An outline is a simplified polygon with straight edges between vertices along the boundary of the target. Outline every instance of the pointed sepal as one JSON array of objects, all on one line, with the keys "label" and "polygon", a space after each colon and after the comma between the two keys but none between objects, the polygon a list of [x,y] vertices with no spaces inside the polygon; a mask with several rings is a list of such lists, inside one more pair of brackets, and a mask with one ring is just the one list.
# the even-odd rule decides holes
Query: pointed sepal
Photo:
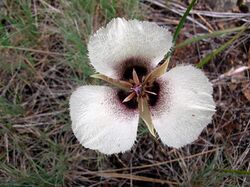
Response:
[{"label": "pointed sepal", "polygon": [[153,125],[150,111],[148,103],[146,97],[139,97],[138,100],[138,104],[139,108],[140,118],[144,121],[146,125],[149,130],[149,131],[152,135],[152,136],[156,137],[155,130]]},{"label": "pointed sepal", "polygon": [[90,76],[90,77],[102,80],[116,87],[120,88],[124,90],[130,90],[130,88],[134,85],[130,83],[129,82],[120,80],[114,79],[102,74],[94,74]]},{"label": "pointed sepal", "polygon": [[154,81],[165,73],[166,73],[169,63],[170,58],[167,58],[164,63],[157,67],[150,73],[147,75],[144,81],[144,83],[148,83],[149,84],[154,82]]}]

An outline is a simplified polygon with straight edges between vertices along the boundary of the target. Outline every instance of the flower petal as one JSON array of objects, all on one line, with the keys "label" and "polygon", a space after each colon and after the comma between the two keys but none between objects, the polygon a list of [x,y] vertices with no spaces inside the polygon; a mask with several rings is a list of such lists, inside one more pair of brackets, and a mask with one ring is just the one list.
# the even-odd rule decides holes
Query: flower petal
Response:
[{"label": "flower petal", "polygon": [[131,20],[128,21],[123,18],[115,18],[105,28],[101,28],[91,37],[88,45],[89,57],[92,65],[93,65],[97,72],[104,74],[113,78],[118,78],[119,74],[118,70],[122,63],[131,58],[139,58],[144,59],[149,62],[152,67],[156,66],[163,58],[166,53],[168,52],[172,45],[172,37],[170,32],[165,28],[159,26],[155,23],[145,21]]},{"label": "flower petal", "polygon": [[117,91],[111,88],[104,86],[82,86],[75,91],[70,98],[70,114],[72,122],[72,128],[74,133],[76,137],[83,146],[92,149],[97,150],[103,153],[107,154],[111,154],[115,153],[124,152],[130,149],[133,145],[136,139],[139,115],[137,111],[133,110],[126,109],[124,105],[121,104],[116,95]]},{"label": "flower petal", "polygon": [[215,112],[215,104],[213,100],[212,93],[213,92],[212,85],[202,71],[190,65],[186,66],[181,66],[174,68],[168,72],[159,80],[160,84],[160,95],[156,105],[151,108],[153,123],[158,134],[163,143],[173,147],[179,148],[197,139],[201,132],[211,120],[213,115]]}]

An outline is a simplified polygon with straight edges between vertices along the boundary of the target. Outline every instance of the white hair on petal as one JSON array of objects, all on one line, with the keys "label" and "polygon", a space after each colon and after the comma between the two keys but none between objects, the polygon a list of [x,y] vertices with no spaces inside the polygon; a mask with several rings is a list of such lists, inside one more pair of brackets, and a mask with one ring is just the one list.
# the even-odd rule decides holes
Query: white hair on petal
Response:
[{"label": "white hair on petal", "polygon": [[215,112],[215,104],[213,100],[212,93],[213,91],[212,86],[208,79],[202,71],[190,65],[186,66],[179,66],[172,69],[163,76],[160,81],[162,82],[166,82],[166,85],[161,85],[161,89],[166,89],[165,91],[168,95],[168,101],[159,103],[162,107],[160,112],[158,107],[154,111],[154,108],[151,109],[153,123],[158,134],[163,143],[169,146],[177,148],[181,147],[196,140],[202,131],[211,121],[212,117]]},{"label": "white hair on petal", "polygon": [[115,95],[116,91],[114,89],[104,86],[82,86],[77,89],[70,97],[70,114],[72,122],[72,128],[74,133],[76,137],[79,141],[84,147],[96,150],[106,154],[111,154],[115,153],[124,152],[131,149],[136,139],[139,115],[137,111],[131,112],[127,112],[116,102],[119,102]]},{"label": "white hair on petal", "polygon": [[90,39],[88,46],[89,56],[91,64],[93,65],[97,72],[101,73],[114,78],[116,78],[120,75],[117,74],[116,67],[125,60],[131,58],[142,58],[147,60],[151,62],[152,66],[156,66],[163,58],[172,46],[172,37],[170,32],[165,28],[159,26],[155,23],[144,21],[132,20],[128,20],[128,21],[123,18],[115,18],[104,28],[100,28]]}]

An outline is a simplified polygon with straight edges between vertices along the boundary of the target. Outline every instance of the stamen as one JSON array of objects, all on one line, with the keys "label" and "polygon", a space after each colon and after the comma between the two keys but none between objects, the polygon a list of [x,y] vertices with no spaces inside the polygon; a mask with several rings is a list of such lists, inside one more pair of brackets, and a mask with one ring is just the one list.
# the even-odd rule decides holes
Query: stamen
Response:
[{"label": "stamen", "polygon": [[140,84],[140,81],[136,72],[134,68],[133,70],[133,79],[135,84],[138,85]]},{"label": "stamen", "polygon": [[131,100],[135,97],[136,93],[134,92],[133,92],[127,96],[122,102],[123,103],[127,102]]},{"label": "stamen", "polygon": [[153,95],[158,95],[156,93],[149,91],[145,90],[145,92]]},{"label": "stamen", "polygon": [[[138,75],[135,69],[133,67],[132,74],[132,79],[127,80],[130,82],[127,82],[133,85],[130,88],[130,92],[128,96],[124,99],[123,99],[122,103],[125,103],[130,101],[136,97],[137,97],[137,101],[139,105],[142,105],[139,103],[142,103],[141,100],[146,99],[149,103],[150,104],[152,103],[152,99],[153,97],[154,99],[158,92],[157,93],[155,92],[147,90],[148,87],[151,90],[153,85],[145,83],[144,81],[139,79]],[[142,109],[143,112],[143,106],[138,106]],[[140,78],[143,79],[145,79],[145,76],[144,76]]]}]

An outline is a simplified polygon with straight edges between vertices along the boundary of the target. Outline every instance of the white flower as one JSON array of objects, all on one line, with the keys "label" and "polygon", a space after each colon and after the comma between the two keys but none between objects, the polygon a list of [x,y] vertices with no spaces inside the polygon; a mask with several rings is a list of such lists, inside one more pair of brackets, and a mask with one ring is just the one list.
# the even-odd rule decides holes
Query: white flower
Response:
[{"label": "white flower", "polygon": [[124,152],[131,149],[136,139],[139,116],[144,120],[153,136],[157,132],[162,142],[167,145],[178,148],[183,146],[196,140],[201,132],[211,120],[212,116],[215,111],[215,104],[212,97],[212,85],[202,71],[190,65],[184,66],[178,66],[165,73],[166,67],[159,66],[155,68],[172,46],[172,38],[171,34],[167,29],[150,22],[145,21],[131,20],[128,21],[122,18],[115,18],[104,28],[99,29],[90,39],[88,46],[89,56],[91,63],[99,74],[92,77],[100,78],[120,88],[105,86],[84,86],[80,87],[74,92],[70,98],[70,114],[72,122],[72,128],[75,135],[81,144],[85,147],[96,150],[106,154],[110,154]]}]

